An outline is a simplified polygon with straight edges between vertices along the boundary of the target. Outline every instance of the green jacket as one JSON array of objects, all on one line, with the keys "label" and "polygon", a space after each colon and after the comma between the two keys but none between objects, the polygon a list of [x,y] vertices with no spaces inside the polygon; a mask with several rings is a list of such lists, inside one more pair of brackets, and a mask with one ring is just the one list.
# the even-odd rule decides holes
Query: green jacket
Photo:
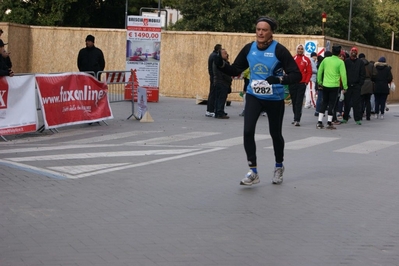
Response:
[{"label": "green jacket", "polygon": [[335,88],[340,87],[342,81],[342,85],[345,90],[348,90],[346,70],[345,66],[344,61],[337,56],[333,55],[334,56],[324,58],[319,67],[317,75],[317,81],[320,86],[328,88]]}]

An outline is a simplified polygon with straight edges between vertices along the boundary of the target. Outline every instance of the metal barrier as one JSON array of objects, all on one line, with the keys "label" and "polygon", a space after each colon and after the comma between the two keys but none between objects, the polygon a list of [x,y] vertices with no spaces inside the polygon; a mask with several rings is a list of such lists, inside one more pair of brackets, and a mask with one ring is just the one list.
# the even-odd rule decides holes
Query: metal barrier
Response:
[{"label": "metal barrier", "polygon": [[133,116],[136,120],[140,120],[142,118],[135,115],[134,104],[134,81],[132,75],[127,80],[127,73],[130,75],[131,71],[122,70],[120,71],[101,71],[97,73],[97,77],[101,77],[101,81],[106,83],[108,87],[108,98],[110,102],[118,102],[127,100],[125,96],[128,90],[132,89],[131,92],[132,93],[131,98],[131,113],[127,119],[129,119]]},{"label": "metal barrier", "polygon": [[110,102],[115,102],[124,101],[125,99],[125,90],[127,85],[130,84],[133,88],[133,84],[132,81],[126,80],[126,73],[130,73],[130,71],[127,71],[124,70],[120,71],[101,71],[97,73],[97,79],[100,75],[101,79],[99,80],[107,83],[108,87],[108,97]]}]

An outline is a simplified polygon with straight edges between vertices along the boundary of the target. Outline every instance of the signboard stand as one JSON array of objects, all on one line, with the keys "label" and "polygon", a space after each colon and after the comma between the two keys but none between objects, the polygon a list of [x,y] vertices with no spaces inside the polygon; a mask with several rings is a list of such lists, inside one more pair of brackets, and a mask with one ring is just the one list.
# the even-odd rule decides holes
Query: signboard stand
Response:
[{"label": "signboard stand", "polygon": [[[130,76],[134,76],[127,78],[134,81],[136,86],[146,88],[148,101],[153,102],[158,102],[159,98],[159,70],[161,51],[161,17],[129,16],[128,15],[127,26],[126,53],[126,71],[130,71]],[[134,94],[129,92],[125,94],[125,100],[131,100],[127,98]]]}]

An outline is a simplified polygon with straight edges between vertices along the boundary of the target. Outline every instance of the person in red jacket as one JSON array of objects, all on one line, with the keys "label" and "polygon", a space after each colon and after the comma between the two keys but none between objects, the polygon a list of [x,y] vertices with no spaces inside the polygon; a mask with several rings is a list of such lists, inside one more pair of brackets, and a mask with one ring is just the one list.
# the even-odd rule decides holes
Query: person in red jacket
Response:
[{"label": "person in red jacket", "polygon": [[296,126],[300,126],[300,121],[301,119],[304,96],[306,89],[307,85],[310,81],[312,73],[312,67],[310,59],[304,55],[304,45],[299,44],[296,49],[297,54],[294,57],[294,59],[299,68],[302,75],[302,80],[298,83],[289,85],[289,91],[292,101],[292,105],[294,116],[294,121],[291,123]]}]

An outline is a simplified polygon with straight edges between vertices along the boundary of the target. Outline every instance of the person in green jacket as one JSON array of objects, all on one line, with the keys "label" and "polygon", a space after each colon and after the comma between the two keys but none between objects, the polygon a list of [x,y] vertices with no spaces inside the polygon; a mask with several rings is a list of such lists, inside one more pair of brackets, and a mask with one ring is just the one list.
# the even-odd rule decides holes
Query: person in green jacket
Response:
[{"label": "person in green jacket", "polygon": [[344,92],[348,89],[347,82],[347,78],[345,65],[343,61],[338,57],[341,51],[341,46],[332,46],[332,56],[324,59],[320,65],[317,75],[317,81],[319,85],[319,89],[323,89],[323,103],[320,111],[318,117],[318,122],[316,126],[317,129],[321,129],[324,128],[323,124],[323,120],[324,114],[328,106],[328,116],[327,129],[337,129],[332,125],[333,113],[335,108],[336,101],[340,87],[340,82],[342,82]]}]

